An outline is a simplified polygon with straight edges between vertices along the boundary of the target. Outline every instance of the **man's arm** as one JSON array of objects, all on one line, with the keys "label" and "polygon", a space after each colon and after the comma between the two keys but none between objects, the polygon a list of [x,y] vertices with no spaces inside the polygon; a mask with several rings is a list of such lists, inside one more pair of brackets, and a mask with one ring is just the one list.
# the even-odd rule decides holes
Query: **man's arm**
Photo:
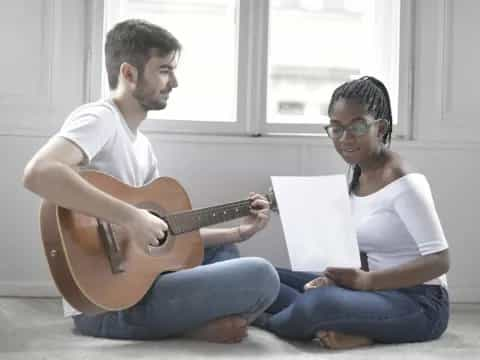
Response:
[{"label": "man's arm", "polygon": [[61,137],[54,137],[37,152],[25,167],[23,182],[25,187],[45,199],[60,206],[78,211],[96,217],[100,218],[112,223],[125,225],[128,231],[135,235],[142,244],[158,244],[158,238],[162,238],[167,226],[162,220],[125,202],[117,199],[93,186],[81,177],[75,169],[86,160],[86,156],[77,145]]},{"label": "man's arm", "polygon": [[219,245],[231,244],[236,243],[241,241],[239,230],[239,227],[233,227],[231,228],[204,228],[200,229],[200,234],[203,241],[205,247],[209,247]]},{"label": "man's arm", "polygon": [[269,220],[269,204],[266,198],[260,194],[250,193],[249,198],[251,201],[251,214],[246,218],[242,224],[236,227],[228,228],[202,228],[200,231],[201,236],[205,246],[208,247],[217,245],[230,244],[245,241],[251,237],[266,226]]}]

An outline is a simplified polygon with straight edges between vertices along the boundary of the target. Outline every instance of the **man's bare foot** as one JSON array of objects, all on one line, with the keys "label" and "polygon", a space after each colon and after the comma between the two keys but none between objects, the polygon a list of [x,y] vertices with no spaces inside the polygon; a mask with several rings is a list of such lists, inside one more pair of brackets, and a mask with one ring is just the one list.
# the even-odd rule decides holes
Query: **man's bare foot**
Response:
[{"label": "man's bare foot", "polygon": [[332,331],[317,331],[316,336],[325,347],[331,349],[349,349],[358,347],[367,346],[373,344],[372,340],[366,337],[350,335]]},{"label": "man's bare foot", "polygon": [[322,275],[310,281],[304,285],[304,289],[305,291],[316,288],[327,286],[335,285],[334,281],[327,277]]},{"label": "man's bare foot", "polygon": [[218,343],[237,343],[247,336],[247,330],[248,324],[247,320],[239,316],[230,316],[215,320],[214,320],[199,328],[185,334],[185,336],[199,340]]}]

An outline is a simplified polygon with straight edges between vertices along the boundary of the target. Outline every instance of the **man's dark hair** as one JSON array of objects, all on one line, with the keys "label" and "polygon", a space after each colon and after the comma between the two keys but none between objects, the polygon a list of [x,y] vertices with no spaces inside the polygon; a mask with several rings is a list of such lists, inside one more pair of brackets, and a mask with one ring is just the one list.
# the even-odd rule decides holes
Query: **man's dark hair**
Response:
[{"label": "man's dark hair", "polygon": [[[390,145],[393,125],[391,106],[388,90],[382,82],[374,77],[369,76],[365,76],[358,79],[347,82],[339,86],[332,95],[328,109],[328,114],[331,115],[334,105],[338,100],[343,99],[347,101],[352,101],[365,106],[366,112],[375,118],[373,119],[384,119],[387,123],[387,129],[381,141],[388,146]],[[356,164],[353,168],[353,176],[349,188],[350,193],[358,184],[362,169]]]},{"label": "man's dark hair", "polygon": [[143,20],[131,19],[116,24],[107,34],[105,46],[105,59],[109,85],[110,89],[115,89],[118,84],[118,77],[121,64],[125,62],[130,64],[136,67],[140,76],[142,76],[145,65],[152,55],[165,56],[171,53],[180,52],[182,46],[177,39],[168,31],[158,26]]}]

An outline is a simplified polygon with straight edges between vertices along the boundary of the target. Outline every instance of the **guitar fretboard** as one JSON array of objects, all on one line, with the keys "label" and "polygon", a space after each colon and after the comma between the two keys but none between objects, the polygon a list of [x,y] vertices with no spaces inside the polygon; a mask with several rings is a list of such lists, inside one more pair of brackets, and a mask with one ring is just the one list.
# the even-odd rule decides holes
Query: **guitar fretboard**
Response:
[{"label": "guitar fretboard", "polygon": [[246,216],[250,214],[250,200],[243,200],[223,205],[199,209],[171,214],[165,217],[165,219],[169,225],[171,232],[176,235],[193,231],[208,226],[224,222]]}]

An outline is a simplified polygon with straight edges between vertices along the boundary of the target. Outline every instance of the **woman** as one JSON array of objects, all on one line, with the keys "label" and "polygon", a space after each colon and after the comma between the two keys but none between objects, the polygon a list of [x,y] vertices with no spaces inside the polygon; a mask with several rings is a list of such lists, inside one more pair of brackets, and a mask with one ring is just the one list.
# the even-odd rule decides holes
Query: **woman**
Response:
[{"label": "woman", "polygon": [[267,329],[285,338],[308,340],[317,338],[328,348],[348,348],[380,342],[385,343],[396,343],[433,340],[446,330],[449,314],[449,304],[445,274],[449,268],[448,245],[436,212],[428,182],[422,174],[412,171],[396,152],[389,150],[392,128],[392,119],[389,95],[383,83],[372,77],[363,77],[343,84],[333,92],[328,111],[331,123],[325,128],[337,151],[354,170],[349,188],[352,208],[360,250],[368,255],[368,269],[327,268],[323,276],[279,269],[282,287],[276,302],[268,309],[263,324]]}]

